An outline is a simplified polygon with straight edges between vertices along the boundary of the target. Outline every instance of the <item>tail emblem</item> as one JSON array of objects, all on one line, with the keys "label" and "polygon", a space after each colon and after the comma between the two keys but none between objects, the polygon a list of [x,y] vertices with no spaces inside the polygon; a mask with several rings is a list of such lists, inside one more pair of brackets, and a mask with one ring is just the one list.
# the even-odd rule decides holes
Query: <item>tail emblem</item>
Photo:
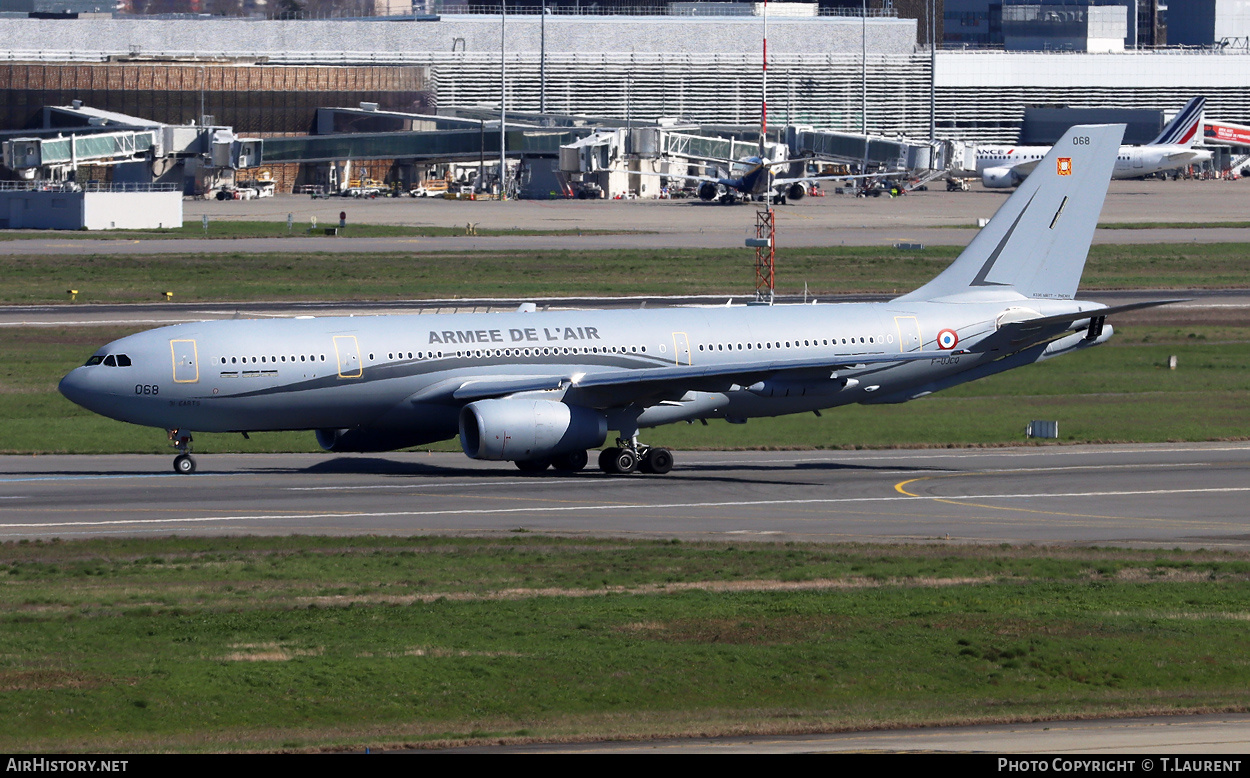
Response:
[{"label": "tail emblem", "polygon": [[1063,176],[1067,176],[1072,174],[1072,162],[1071,158],[1065,157],[1061,157],[1057,159],[1057,174]]}]

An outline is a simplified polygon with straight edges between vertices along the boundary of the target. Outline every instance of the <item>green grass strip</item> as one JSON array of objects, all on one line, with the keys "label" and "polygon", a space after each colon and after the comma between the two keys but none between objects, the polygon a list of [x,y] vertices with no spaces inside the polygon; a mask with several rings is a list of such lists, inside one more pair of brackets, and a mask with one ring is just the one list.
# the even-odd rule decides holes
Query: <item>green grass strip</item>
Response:
[{"label": "green grass strip", "polygon": [[[161,300],[168,290],[176,301],[335,300],[448,299],[458,297],[556,297],[577,295],[704,294],[745,295],[754,288],[754,258],[748,249],[692,250],[547,251],[356,254],[223,253],[219,254],[36,256],[0,256],[0,272],[7,281],[0,289],[0,303],[19,304],[69,303],[68,289],[78,290],[78,303],[123,303]],[[882,247],[787,248],[778,258],[778,293],[822,295],[862,292],[900,294],[929,282],[959,254],[958,247],[934,247],[918,252]],[[1250,285],[1250,244],[1162,244],[1137,246],[1093,246],[1082,281],[1082,290],[1123,289],[1245,288]]]},{"label": "green grass strip", "polygon": [[580,739],[752,732],[765,733],[1241,709],[1248,691],[1244,646],[1250,560],[1244,553],[1035,548],[674,542],[546,538],[519,533],[507,538],[176,538],[5,544],[0,547],[0,747],[10,752],[218,751],[459,742],[477,739]]}]

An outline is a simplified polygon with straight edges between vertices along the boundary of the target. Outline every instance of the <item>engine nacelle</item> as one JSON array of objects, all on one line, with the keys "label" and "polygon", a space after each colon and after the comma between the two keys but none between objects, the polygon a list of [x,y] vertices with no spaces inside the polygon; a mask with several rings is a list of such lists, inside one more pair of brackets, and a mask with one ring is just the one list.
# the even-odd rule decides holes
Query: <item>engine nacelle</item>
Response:
[{"label": "engine nacelle", "polygon": [[714,201],[719,195],[719,188],[717,184],[705,181],[700,184],[697,191],[699,198],[704,201]]},{"label": "engine nacelle", "polygon": [[800,201],[807,193],[807,188],[802,182],[795,182],[787,187],[786,192],[786,198],[791,201]]},{"label": "engine nacelle", "polygon": [[528,460],[545,458],[581,449],[595,448],[602,445],[607,436],[607,420],[604,414],[593,409],[547,400],[507,398],[476,401],[461,409],[459,425],[461,443],[465,454],[471,458],[490,460]]},{"label": "engine nacelle", "polygon": [[317,442],[324,450],[337,453],[349,452],[354,453],[362,453],[391,451],[445,439],[444,435],[433,436],[411,431],[399,431],[365,428],[353,428],[349,429],[317,429],[315,433]]},{"label": "engine nacelle", "polygon": [[1023,181],[1023,177],[1018,174],[1013,168],[1007,167],[984,168],[982,175],[982,184],[987,188],[1007,188],[1017,186]]}]

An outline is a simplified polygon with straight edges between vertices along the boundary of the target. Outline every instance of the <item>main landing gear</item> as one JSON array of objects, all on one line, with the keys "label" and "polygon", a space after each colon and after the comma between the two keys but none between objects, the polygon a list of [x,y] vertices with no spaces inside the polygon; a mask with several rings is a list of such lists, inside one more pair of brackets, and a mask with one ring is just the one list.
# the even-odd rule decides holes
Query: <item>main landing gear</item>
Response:
[{"label": "main landing gear", "polygon": [[173,468],[176,473],[183,474],[190,474],[196,472],[196,462],[189,452],[192,441],[192,436],[179,430],[168,430],[168,436],[172,446],[180,452],[173,461]]},{"label": "main landing gear", "polygon": [[[621,475],[639,472],[650,474],[665,474],[671,471],[674,462],[673,453],[667,448],[646,446],[638,443],[636,438],[617,440],[617,445],[603,450],[599,453],[598,466],[604,473]],[[576,450],[555,457],[515,461],[516,467],[524,473],[541,473],[550,468],[563,473],[577,472],[583,469],[589,461],[586,450]]]},{"label": "main landing gear", "polygon": [[673,462],[673,454],[669,449],[638,444],[636,436],[628,440],[618,438],[616,446],[607,448],[600,452],[599,467],[605,473],[622,475],[639,471],[649,474],[665,474],[672,470]]}]

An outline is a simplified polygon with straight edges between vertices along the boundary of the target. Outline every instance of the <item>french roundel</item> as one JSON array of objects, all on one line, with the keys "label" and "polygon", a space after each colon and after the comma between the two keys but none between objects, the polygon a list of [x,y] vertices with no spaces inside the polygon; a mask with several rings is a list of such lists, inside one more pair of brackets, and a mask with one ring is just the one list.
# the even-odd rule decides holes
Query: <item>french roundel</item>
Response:
[{"label": "french roundel", "polygon": [[955,331],[948,329],[944,329],[937,334],[937,344],[940,349],[945,350],[953,349],[958,344],[958,336]]}]

